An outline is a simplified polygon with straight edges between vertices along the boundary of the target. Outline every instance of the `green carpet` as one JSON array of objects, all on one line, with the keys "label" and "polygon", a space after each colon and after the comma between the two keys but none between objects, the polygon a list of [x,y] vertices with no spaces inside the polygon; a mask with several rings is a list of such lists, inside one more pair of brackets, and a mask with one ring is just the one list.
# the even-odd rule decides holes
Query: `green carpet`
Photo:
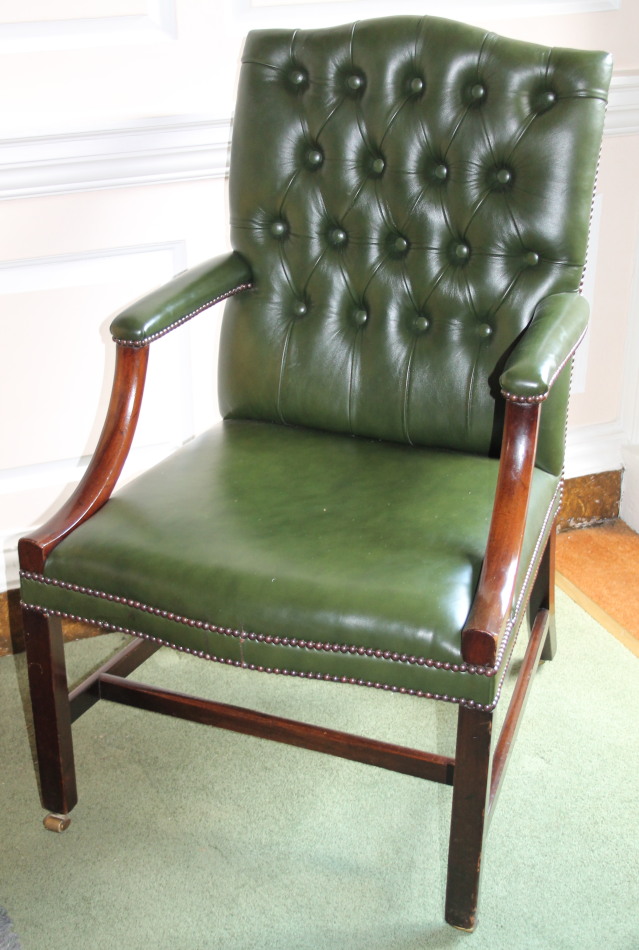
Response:
[{"label": "green carpet", "polygon": [[[0,898],[24,950],[210,950],[400,950],[472,948],[476,950],[631,950],[639,947],[637,913],[639,872],[637,683],[635,658],[563,594],[558,596],[559,650],[556,660],[540,667],[491,828],[486,857],[478,929],[472,937],[450,929],[442,920],[451,789],[370,767],[104,703],[95,707],[74,727],[80,797],[69,831],[59,836],[43,830],[23,707],[26,697],[24,656],[0,659],[1,741]],[[445,704],[358,688],[296,681],[229,669],[164,650],[150,660],[136,677],[345,729],[452,753],[455,709]],[[71,678],[94,665],[123,639],[114,635],[71,644],[67,652]]]}]

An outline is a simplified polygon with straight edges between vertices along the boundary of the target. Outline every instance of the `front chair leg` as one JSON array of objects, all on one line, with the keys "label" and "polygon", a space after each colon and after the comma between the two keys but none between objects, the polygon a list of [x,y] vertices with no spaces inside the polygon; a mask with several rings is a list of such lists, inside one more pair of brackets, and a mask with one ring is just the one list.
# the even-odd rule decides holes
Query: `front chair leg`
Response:
[{"label": "front chair leg", "polygon": [[482,849],[487,821],[491,766],[492,713],[463,707],[459,709],[454,777],[445,916],[448,923],[459,929],[472,932],[475,928],[482,859]]},{"label": "front chair leg", "polygon": [[48,618],[36,612],[25,610],[23,614],[30,692],[43,807],[60,816],[66,816],[77,802],[77,797],[71,728],[71,720],[61,624],[57,618]]}]

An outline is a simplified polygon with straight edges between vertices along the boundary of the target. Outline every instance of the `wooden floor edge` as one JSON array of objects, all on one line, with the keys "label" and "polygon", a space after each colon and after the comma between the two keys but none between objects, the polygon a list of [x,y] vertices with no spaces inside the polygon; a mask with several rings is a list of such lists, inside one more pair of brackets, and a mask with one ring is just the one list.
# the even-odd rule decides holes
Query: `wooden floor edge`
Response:
[{"label": "wooden floor edge", "polygon": [[615,620],[565,576],[557,570],[556,575],[556,586],[565,593],[589,614],[603,627],[633,654],[639,657],[639,641],[634,635]]}]

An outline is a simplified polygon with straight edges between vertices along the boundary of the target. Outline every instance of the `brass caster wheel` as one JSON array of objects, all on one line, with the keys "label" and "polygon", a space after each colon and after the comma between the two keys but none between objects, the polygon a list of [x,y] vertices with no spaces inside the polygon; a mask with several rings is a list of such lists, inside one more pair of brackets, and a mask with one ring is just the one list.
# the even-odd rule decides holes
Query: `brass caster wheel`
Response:
[{"label": "brass caster wheel", "polygon": [[44,826],[47,830],[59,833],[64,831],[69,827],[71,820],[68,815],[50,814],[43,819]]}]

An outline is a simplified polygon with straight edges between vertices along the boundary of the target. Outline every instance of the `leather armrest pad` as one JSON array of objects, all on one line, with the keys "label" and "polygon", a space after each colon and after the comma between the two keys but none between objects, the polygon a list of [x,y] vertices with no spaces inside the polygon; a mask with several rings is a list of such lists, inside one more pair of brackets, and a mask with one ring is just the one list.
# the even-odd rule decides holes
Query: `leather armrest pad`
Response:
[{"label": "leather armrest pad", "polygon": [[531,322],[511,353],[500,379],[500,385],[505,396],[516,400],[536,401],[545,399],[555,379],[574,352],[586,329],[589,315],[589,306],[585,298],[574,293],[560,293],[545,298],[536,309]]},{"label": "leather armrest pad", "polygon": [[111,324],[111,333],[116,343],[132,346],[143,346],[167,332],[209,306],[249,286],[252,280],[251,268],[240,254],[233,252],[207,261],[182,273],[166,284],[144,296],[121,312]]}]

